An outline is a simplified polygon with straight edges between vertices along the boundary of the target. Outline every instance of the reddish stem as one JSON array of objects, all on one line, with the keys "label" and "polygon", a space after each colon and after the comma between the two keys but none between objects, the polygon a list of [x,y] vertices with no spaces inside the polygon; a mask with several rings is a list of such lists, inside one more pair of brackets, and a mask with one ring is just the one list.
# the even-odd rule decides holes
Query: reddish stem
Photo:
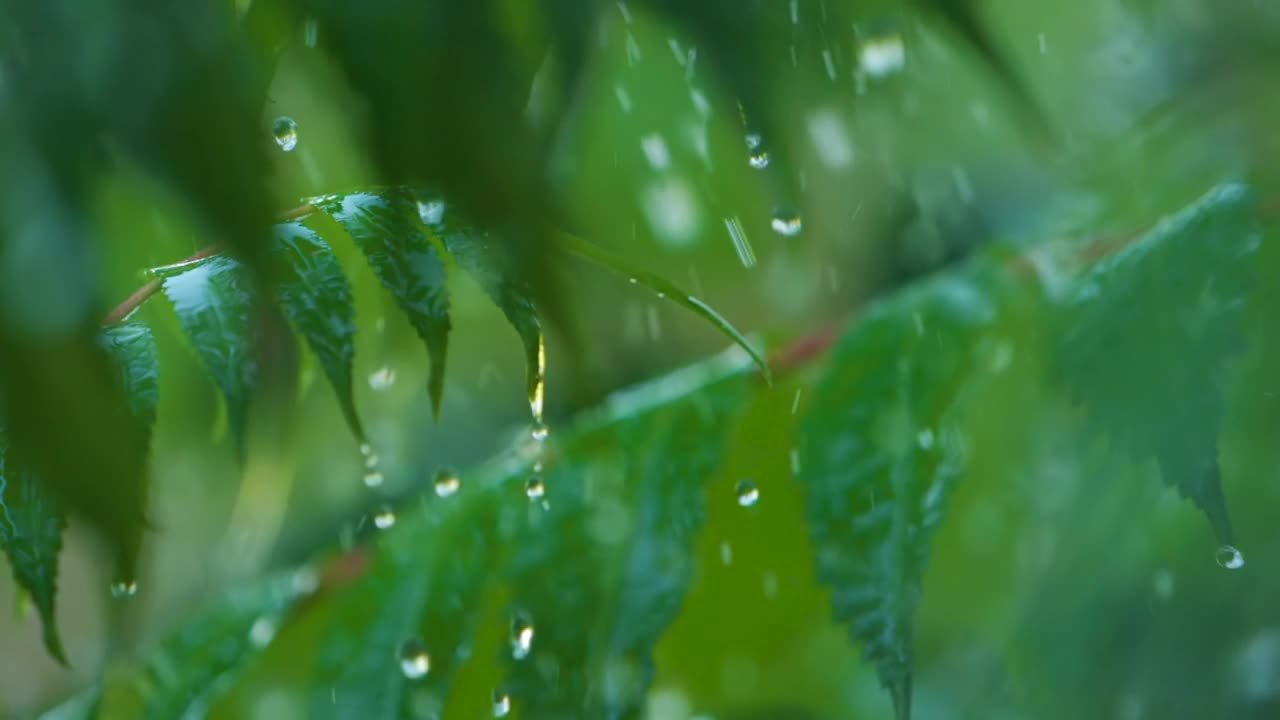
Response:
[{"label": "reddish stem", "polygon": [[[110,326],[124,321],[162,288],[162,281],[157,278],[149,281],[123,301],[103,318],[102,326]],[[195,262],[208,257],[222,253],[225,249],[222,244],[215,242],[176,264],[180,265]],[[287,221],[302,218],[314,211],[315,207],[309,203],[288,210],[278,216],[280,221]]]}]

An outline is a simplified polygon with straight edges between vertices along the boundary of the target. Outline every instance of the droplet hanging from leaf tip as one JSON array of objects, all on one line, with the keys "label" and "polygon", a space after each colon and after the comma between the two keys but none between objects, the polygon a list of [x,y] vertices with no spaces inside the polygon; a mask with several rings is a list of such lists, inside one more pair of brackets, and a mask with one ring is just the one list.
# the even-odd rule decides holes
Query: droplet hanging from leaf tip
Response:
[{"label": "droplet hanging from leaf tip", "polygon": [[273,121],[271,129],[275,142],[280,149],[286,152],[291,152],[296,148],[298,141],[298,128],[297,124],[291,117],[285,116],[280,116]]},{"label": "droplet hanging from leaf tip", "polygon": [[1215,554],[1215,559],[1218,564],[1225,569],[1234,570],[1242,568],[1245,564],[1245,560],[1242,552],[1234,546],[1229,544],[1224,544],[1218,548]]},{"label": "droplet hanging from leaf tip", "polygon": [[738,504],[743,507],[752,507],[758,502],[760,494],[758,488],[754,482],[748,479],[743,479],[736,484],[735,491]]},{"label": "droplet hanging from leaf tip", "polygon": [[546,360],[545,343],[543,335],[539,334],[537,340],[536,360],[534,368],[530,368],[531,374],[529,385],[529,402],[534,423],[533,438],[540,440],[546,437],[547,431],[544,419],[545,383]]},{"label": "droplet hanging from leaf tip", "polygon": [[530,433],[533,440],[540,442],[546,440],[550,432],[549,427],[543,422],[536,422],[532,427]]},{"label": "droplet hanging from leaf tip", "polygon": [[460,489],[461,483],[460,477],[452,469],[446,468],[441,468],[435,475],[433,483],[435,492],[438,497],[448,497],[453,495]]},{"label": "droplet hanging from leaf tip", "polygon": [[430,669],[430,659],[423,644],[418,640],[412,639],[405,642],[400,648],[400,663],[401,671],[407,679],[418,679],[427,675]]}]

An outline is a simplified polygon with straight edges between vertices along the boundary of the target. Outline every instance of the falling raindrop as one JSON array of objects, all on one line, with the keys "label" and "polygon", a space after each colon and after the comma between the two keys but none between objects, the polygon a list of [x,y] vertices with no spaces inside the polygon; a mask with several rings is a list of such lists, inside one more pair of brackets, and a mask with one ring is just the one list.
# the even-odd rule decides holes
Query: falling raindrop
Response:
[{"label": "falling raindrop", "polygon": [[272,124],[271,130],[276,143],[283,151],[288,152],[292,151],[296,148],[298,141],[298,127],[296,122],[291,118],[287,116],[282,116],[275,119]]},{"label": "falling raindrop", "polygon": [[756,262],[754,251],[740,219],[735,216],[723,220],[740,260],[745,267],[750,268],[754,266]]},{"label": "falling raindrop", "polygon": [[383,482],[383,476],[378,469],[378,455],[374,451],[374,447],[363,441],[360,445],[360,455],[365,456],[365,487],[370,488],[380,487]]},{"label": "falling raindrop", "polygon": [[671,166],[671,153],[665,140],[659,133],[653,133],[641,139],[642,150],[650,166],[656,170],[663,170]]},{"label": "falling raindrop", "polygon": [[542,499],[545,495],[546,489],[543,480],[538,476],[534,476],[529,478],[526,484],[525,491],[526,495],[530,501],[534,501]]},{"label": "falling raindrop", "polygon": [[380,530],[385,530],[389,529],[395,525],[397,519],[394,510],[389,507],[382,507],[373,517],[373,521],[376,528]]},{"label": "falling raindrop", "polygon": [[933,448],[935,440],[933,431],[929,428],[926,428],[919,431],[917,435],[917,445],[922,450],[927,451]]},{"label": "falling raindrop", "polygon": [[776,598],[778,593],[778,578],[775,572],[771,571],[766,571],[762,577],[762,589],[764,597],[771,600]]},{"label": "falling raindrop", "polygon": [[256,647],[261,648],[269,644],[276,632],[276,624],[269,619],[265,617],[256,620],[250,629],[249,635],[251,643]]},{"label": "falling raindrop", "polygon": [[752,168],[759,169],[763,169],[768,167],[770,162],[770,157],[768,151],[758,147],[749,154],[749,164]]},{"label": "falling raindrop", "polygon": [[460,489],[461,481],[457,473],[450,469],[446,468],[442,468],[435,473],[434,482],[434,488],[435,492],[438,497],[448,497],[453,495]]},{"label": "falling raindrop", "polygon": [[313,17],[307,17],[304,21],[304,47],[311,49],[316,47],[318,39],[318,21]]},{"label": "falling raindrop", "polygon": [[534,637],[534,627],[527,617],[517,614],[512,617],[511,628],[511,634],[512,658],[518,661],[528,657],[531,651]]},{"label": "falling raindrop", "polygon": [[862,46],[859,53],[859,61],[861,70],[867,75],[874,78],[881,78],[900,71],[905,64],[906,59],[904,43],[900,35],[894,34],[867,40]]},{"label": "falling raindrop", "polygon": [[383,366],[369,375],[368,382],[370,388],[376,391],[383,391],[388,389],[395,383],[396,377],[396,373],[394,369]]},{"label": "falling raindrop", "polygon": [[509,695],[496,689],[493,694],[493,715],[496,719],[505,717],[510,713],[511,707],[511,700]]},{"label": "falling raindrop", "polygon": [[1245,560],[1241,551],[1232,545],[1224,544],[1216,551],[1215,558],[1218,564],[1225,569],[1233,570],[1241,568],[1245,565]]},{"label": "falling raindrop", "polygon": [[755,505],[759,499],[759,490],[753,481],[746,479],[738,481],[735,490],[738,504],[743,507],[750,507]]},{"label": "falling raindrop", "polygon": [[536,441],[544,441],[549,435],[550,431],[548,426],[543,422],[535,422],[531,430],[531,437]]},{"label": "falling raindrop", "polygon": [[400,666],[405,677],[412,680],[424,677],[430,671],[430,659],[423,644],[418,639],[410,639],[401,645],[400,654]]},{"label": "falling raindrop", "polygon": [[133,580],[117,580],[110,585],[110,593],[113,598],[122,599],[132,598],[137,592],[137,583]]},{"label": "falling raindrop", "polygon": [[771,221],[771,227],[778,234],[785,237],[795,237],[802,231],[802,221],[798,213],[790,209],[780,208],[774,212]]}]

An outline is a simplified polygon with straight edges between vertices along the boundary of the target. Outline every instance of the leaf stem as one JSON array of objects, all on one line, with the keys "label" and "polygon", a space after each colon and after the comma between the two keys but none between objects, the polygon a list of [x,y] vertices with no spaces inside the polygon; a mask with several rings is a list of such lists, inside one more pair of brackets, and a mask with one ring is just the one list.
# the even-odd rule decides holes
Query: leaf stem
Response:
[{"label": "leaf stem", "polygon": [[642,284],[656,292],[660,298],[669,300],[691,311],[707,320],[748,353],[760,370],[766,382],[771,384],[772,377],[768,361],[730,322],[702,300],[682,290],[662,277],[642,269],[597,245],[567,233],[561,232],[552,236],[562,251],[579,257],[628,278],[634,284]]},{"label": "leaf stem", "polygon": [[[107,314],[102,321],[103,326],[115,325],[126,320],[162,288],[162,279],[154,278],[138,289]],[[182,261],[164,267],[173,268],[196,262],[209,257],[220,254],[226,250],[220,242],[215,242],[198,251]],[[307,203],[281,213],[278,217],[279,221],[289,221],[304,217],[315,210],[314,206]]]}]

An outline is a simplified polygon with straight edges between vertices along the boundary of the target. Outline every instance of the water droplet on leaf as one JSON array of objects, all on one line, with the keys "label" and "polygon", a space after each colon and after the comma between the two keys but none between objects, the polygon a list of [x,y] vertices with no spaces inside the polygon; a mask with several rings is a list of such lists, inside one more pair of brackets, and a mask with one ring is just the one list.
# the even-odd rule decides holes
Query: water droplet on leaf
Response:
[{"label": "water droplet on leaf", "polygon": [[778,234],[785,237],[795,237],[802,231],[802,221],[799,215],[794,211],[787,209],[778,209],[774,214],[771,220],[771,227]]},{"label": "water droplet on leaf", "polygon": [[434,488],[435,492],[438,497],[448,497],[453,495],[460,489],[461,481],[459,476],[453,471],[447,468],[438,470],[434,478]]},{"label": "water droplet on leaf", "polygon": [[430,671],[430,659],[423,644],[418,639],[410,639],[401,646],[400,655],[400,666],[405,677],[412,680],[424,677]]},{"label": "water droplet on leaf", "polygon": [[534,627],[527,617],[519,614],[512,617],[511,628],[511,635],[512,657],[516,660],[521,660],[529,656],[534,638]]},{"label": "water droplet on leaf", "polygon": [[387,530],[394,526],[397,520],[395,512],[389,507],[384,507],[373,516],[373,521],[376,528],[380,530]]},{"label": "water droplet on leaf", "polygon": [[272,124],[271,130],[276,143],[283,151],[288,152],[292,151],[296,148],[298,141],[298,127],[296,122],[291,118],[287,116],[282,116],[275,119]]},{"label": "water droplet on leaf", "polygon": [[751,152],[748,159],[750,167],[757,169],[763,169],[768,167],[770,162],[770,157],[768,151],[763,149],[756,149]]},{"label": "water droplet on leaf", "polygon": [[533,476],[527,481],[525,491],[529,500],[533,501],[542,499],[546,493],[545,485],[541,478],[537,476]]},{"label": "water droplet on leaf", "polygon": [[384,481],[384,476],[380,471],[372,470],[364,474],[363,481],[366,487],[371,488],[376,488],[381,486]]},{"label": "water droplet on leaf", "polygon": [[738,504],[743,507],[750,507],[755,505],[759,499],[759,490],[753,481],[745,479],[738,482],[735,489]]},{"label": "water droplet on leaf", "polygon": [[1220,566],[1226,569],[1233,570],[1241,568],[1245,565],[1245,560],[1241,551],[1232,545],[1227,544],[1222,546],[1216,551],[1215,558]]}]

